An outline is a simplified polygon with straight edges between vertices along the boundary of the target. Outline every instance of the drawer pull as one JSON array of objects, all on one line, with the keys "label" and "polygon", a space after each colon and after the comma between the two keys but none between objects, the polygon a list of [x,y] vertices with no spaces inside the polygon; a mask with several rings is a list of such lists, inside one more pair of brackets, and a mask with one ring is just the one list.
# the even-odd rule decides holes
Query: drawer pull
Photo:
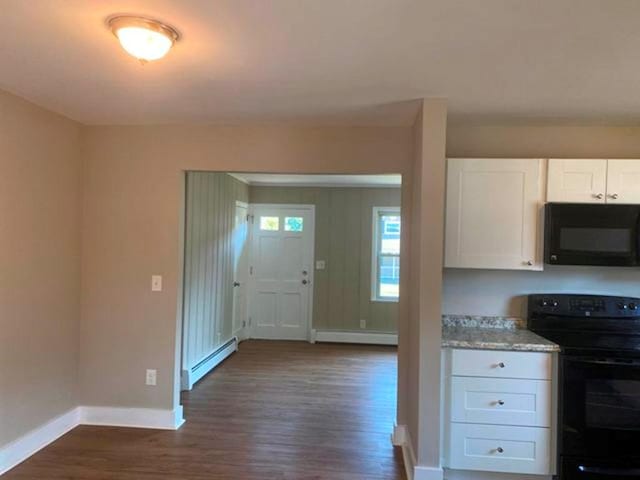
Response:
[{"label": "drawer pull", "polygon": [[503,454],[504,450],[502,447],[498,447],[496,450],[497,452],[501,454],[502,452]]},{"label": "drawer pull", "polygon": [[506,365],[502,362],[500,362],[496,365],[500,368],[505,368]]},{"label": "drawer pull", "polygon": [[497,403],[498,405],[502,406],[506,403],[502,400],[498,400]]}]

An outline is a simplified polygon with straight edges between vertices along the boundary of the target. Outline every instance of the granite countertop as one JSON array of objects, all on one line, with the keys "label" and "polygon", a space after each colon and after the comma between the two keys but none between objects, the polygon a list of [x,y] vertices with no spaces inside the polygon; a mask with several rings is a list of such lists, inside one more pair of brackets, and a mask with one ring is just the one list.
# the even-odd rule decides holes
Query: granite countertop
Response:
[{"label": "granite countertop", "polygon": [[442,348],[454,348],[492,350],[526,351],[537,352],[560,352],[560,346],[526,329],[526,323],[522,319],[509,317],[443,316]]}]

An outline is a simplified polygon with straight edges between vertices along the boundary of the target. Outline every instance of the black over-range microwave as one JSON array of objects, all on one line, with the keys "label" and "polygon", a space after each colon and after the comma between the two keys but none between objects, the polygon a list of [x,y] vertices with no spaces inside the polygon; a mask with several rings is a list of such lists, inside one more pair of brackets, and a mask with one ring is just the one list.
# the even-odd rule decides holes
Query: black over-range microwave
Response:
[{"label": "black over-range microwave", "polygon": [[640,266],[640,205],[577,204],[557,203],[548,203],[545,208],[545,262],[549,264],[562,265],[627,266]]}]

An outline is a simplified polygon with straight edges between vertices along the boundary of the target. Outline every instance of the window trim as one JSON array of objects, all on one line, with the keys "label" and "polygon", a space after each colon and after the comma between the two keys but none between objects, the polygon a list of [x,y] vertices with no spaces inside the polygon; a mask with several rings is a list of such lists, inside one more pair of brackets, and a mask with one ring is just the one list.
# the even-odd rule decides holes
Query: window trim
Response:
[{"label": "window trim", "polygon": [[[399,303],[399,297],[381,297],[379,294],[379,284],[378,280],[379,274],[379,264],[382,236],[381,237],[379,217],[385,214],[390,214],[396,216],[401,216],[401,208],[397,206],[391,207],[373,207],[372,212],[372,226],[371,249],[371,302],[394,303]],[[387,256],[395,256],[391,254],[384,254]],[[401,252],[396,256],[400,258]],[[400,227],[402,233],[402,224]]]}]

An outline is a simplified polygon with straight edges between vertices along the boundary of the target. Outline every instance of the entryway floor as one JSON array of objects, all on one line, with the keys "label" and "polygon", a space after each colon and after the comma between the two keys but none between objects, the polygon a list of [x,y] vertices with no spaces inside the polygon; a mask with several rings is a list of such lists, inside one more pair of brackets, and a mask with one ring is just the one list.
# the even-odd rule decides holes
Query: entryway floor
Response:
[{"label": "entryway floor", "polygon": [[252,340],[241,343],[239,351],[196,385],[193,391],[182,394],[187,423],[178,431],[167,431],[84,426],[78,427],[5,475],[2,480],[28,479],[213,480],[406,480],[401,452],[390,445],[390,436],[395,417],[396,404],[397,350],[393,347],[386,347]]}]

